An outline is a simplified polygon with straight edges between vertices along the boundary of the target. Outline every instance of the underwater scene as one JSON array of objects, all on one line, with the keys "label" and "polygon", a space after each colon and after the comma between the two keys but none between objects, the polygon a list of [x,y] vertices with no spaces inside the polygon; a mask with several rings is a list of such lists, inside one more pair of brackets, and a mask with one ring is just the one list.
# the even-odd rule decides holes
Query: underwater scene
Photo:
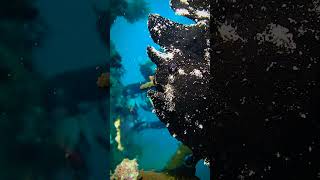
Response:
[{"label": "underwater scene", "polygon": [[107,11],[107,3],[103,1],[99,2],[83,0],[57,0],[53,1],[41,0],[0,0],[0,123],[1,141],[0,156],[0,180],[72,180],[107,179],[109,175],[108,151],[109,143],[108,129],[109,121],[108,94],[105,88],[106,84],[100,83],[99,78],[104,76],[109,71],[107,66],[108,56],[108,50],[106,26],[102,27],[101,22],[108,25],[106,17],[102,21],[102,14]]},{"label": "underwater scene", "polygon": [[[192,152],[189,148],[170,135],[165,124],[160,121],[154,112],[151,100],[147,95],[147,90],[153,87],[153,76],[156,66],[148,57],[146,48],[150,45],[160,48],[152,40],[146,22],[150,13],[157,13],[183,24],[193,24],[192,20],[182,16],[177,16],[170,7],[169,0],[96,0],[0,0],[0,7],[0,121],[1,143],[0,154],[0,180],[75,180],[124,179],[116,176],[119,171],[118,164],[126,163],[135,167],[135,172],[145,179],[209,179],[209,169],[202,160],[198,164],[190,165],[186,163]],[[131,173],[125,172],[130,177]]]},{"label": "underwater scene", "polygon": [[0,180],[212,180],[256,179],[279,180],[312,180],[320,178],[320,72],[320,0],[303,1],[299,0],[282,1],[190,0],[0,0]]},{"label": "underwater scene", "polygon": [[[110,138],[111,142],[111,165],[113,170],[125,157],[129,160],[136,160],[138,168],[150,174],[150,179],[152,179],[151,172],[154,172],[155,179],[168,179],[172,178],[181,179],[197,179],[197,177],[204,180],[209,179],[209,168],[205,165],[203,160],[198,162],[195,169],[184,165],[185,161],[192,153],[190,149],[170,135],[165,124],[160,121],[153,111],[152,103],[147,94],[147,90],[153,86],[153,77],[156,66],[149,58],[146,49],[149,46],[160,47],[152,39],[148,27],[148,14],[159,14],[176,22],[189,25],[195,22],[185,17],[177,15],[171,8],[168,0],[136,0],[140,7],[145,7],[143,15],[134,21],[124,15],[116,18],[111,27],[111,42],[121,58],[121,69],[122,73],[119,75],[111,69],[111,84],[113,77],[120,77],[119,82],[120,87],[111,87],[111,97],[118,91],[125,91],[125,94],[119,96],[124,98],[119,105],[123,109],[127,109],[119,111],[111,109],[112,114],[111,119],[111,134]],[[119,103],[111,101],[112,105]]]},{"label": "underwater scene", "polygon": [[[115,169],[116,165],[120,163],[123,158],[132,159],[136,160],[139,169],[149,173],[151,176],[151,171],[155,172],[155,178],[169,179],[174,177],[178,179],[178,175],[185,176],[179,178],[190,179],[196,179],[195,175],[200,179],[209,179],[209,169],[202,160],[196,165],[196,169],[189,167],[184,167],[185,161],[192,152],[189,148],[171,136],[166,127],[166,124],[162,123],[155,114],[150,100],[147,94],[147,89],[153,86],[153,76],[155,68],[155,64],[149,59],[146,49],[150,45],[160,48],[151,38],[148,28],[148,14],[153,13],[160,14],[179,23],[188,24],[194,23],[192,20],[185,17],[176,15],[169,5],[169,0],[146,0],[145,2],[138,0],[140,8],[145,10],[143,15],[134,21],[124,16],[120,16],[116,18],[112,25],[111,32],[111,42],[121,58],[122,72],[118,83],[120,83],[125,92],[122,102],[119,106],[125,105],[128,110],[124,111],[111,110],[112,116],[111,120],[114,124],[110,124],[111,130],[111,134],[110,138],[111,144],[111,169]],[[111,96],[119,91],[123,91],[120,87],[118,88],[111,86]],[[111,70],[111,80],[118,75]],[[116,104],[112,100],[110,104]]]}]

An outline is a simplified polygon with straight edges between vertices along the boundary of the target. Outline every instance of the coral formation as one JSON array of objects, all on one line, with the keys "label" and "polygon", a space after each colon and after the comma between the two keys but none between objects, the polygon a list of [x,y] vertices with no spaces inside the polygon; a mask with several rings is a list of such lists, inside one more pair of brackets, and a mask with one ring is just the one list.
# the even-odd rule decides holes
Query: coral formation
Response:
[{"label": "coral formation", "polygon": [[114,126],[116,129],[116,133],[117,131],[116,135],[115,140],[117,143],[118,144],[117,147],[119,151],[123,151],[124,149],[124,148],[121,143],[121,129],[120,131],[121,119],[119,118],[114,122]]},{"label": "coral formation", "polygon": [[112,174],[111,179],[114,180],[168,180],[198,180],[198,178],[193,175],[189,175],[185,170],[184,173],[179,172],[181,173],[180,174],[175,172],[169,171],[175,169],[181,166],[182,162],[183,161],[179,160],[181,157],[185,157],[185,155],[190,153],[192,151],[186,147],[182,145],[181,145],[177,153],[172,159],[169,163],[166,170],[164,170],[161,172],[148,171],[140,170],[139,172],[138,165],[136,159],[130,160],[126,158],[118,165],[117,166],[114,173]]},{"label": "coral formation", "polygon": [[116,168],[114,172],[111,177],[111,180],[162,180],[198,180],[198,178],[194,176],[190,176],[183,174],[177,175],[166,171],[160,172],[146,171],[140,170],[139,172],[137,160],[136,159],[130,160],[126,158],[122,160],[122,161]]},{"label": "coral formation", "polygon": [[111,177],[111,180],[137,180],[139,175],[138,164],[136,160],[136,159],[131,160],[127,159],[123,159],[121,163],[118,165],[117,166],[114,173]]}]

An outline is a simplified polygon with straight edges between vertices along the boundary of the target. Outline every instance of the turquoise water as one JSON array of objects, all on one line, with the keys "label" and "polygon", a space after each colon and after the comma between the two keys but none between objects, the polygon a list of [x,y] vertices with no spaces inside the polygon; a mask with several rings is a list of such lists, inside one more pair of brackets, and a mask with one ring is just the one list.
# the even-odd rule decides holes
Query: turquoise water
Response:
[{"label": "turquoise water", "polygon": [[[116,19],[116,21],[112,27],[111,32],[111,38],[117,50],[122,58],[122,64],[125,70],[121,80],[124,85],[145,81],[139,70],[140,65],[148,61],[148,57],[146,53],[146,47],[149,45],[159,48],[159,46],[152,41],[147,26],[147,17],[132,24],[127,22],[124,18],[121,17]],[[134,135],[134,142],[144,147],[141,157],[138,157],[139,167],[146,170],[161,170],[166,164],[172,155],[176,152],[179,142],[169,134],[168,129],[148,129]],[[193,24],[191,20],[181,16],[176,16],[173,11],[169,6],[168,0],[148,0],[150,13],[156,13],[177,22],[185,24]],[[200,179],[205,180],[209,179],[209,169],[203,165],[203,161],[200,161],[197,166],[197,175]],[[157,117],[152,113],[139,108],[138,111],[140,118],[146,121],[159,121]],[[142,98],[140,96],[131,100],[135,103],[138,104],[144,103]]]}]

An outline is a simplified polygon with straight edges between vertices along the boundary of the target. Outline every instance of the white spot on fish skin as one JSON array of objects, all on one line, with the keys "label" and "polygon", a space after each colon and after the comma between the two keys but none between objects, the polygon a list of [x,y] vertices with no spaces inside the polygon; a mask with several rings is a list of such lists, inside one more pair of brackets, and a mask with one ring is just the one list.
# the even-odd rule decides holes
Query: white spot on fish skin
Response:
[{"label": "white spot on fish skin", "polygon": [[197,18],[205,18],[210,19],[210,15],[209,11],[205,10],[197,10],[196,13]]},{"label": "white spot on fish skin", "polygon": [[191,123],[191,116],[187,114],[185,114],[184,118],[187,123]]},{"label": "white spot on fish skin", "polygon": [[320,1],[318,0],[314,0],[313,2],[314,8],[311,10],[317,13],[320,13]]},{"label": "white spot on fish skin", "polygon": [[188,0],[180,0],[181,3],[186,5],[190,5],[189,4]]},{"label": "white spot on fish skin", "polygon": [[194,69],[191,73],[190,71],[190,75],[193,75],[199,78],[202,78],[203,76],[201,71],[197,69]]},{"label": "white spot on fish skin", "polygon": [[266,11],[267,8],[264,6],[262,6],[261,9],[262,11]]},{"label": "white spot on fish skin", "polygon": [[229,23],[228,25],[226,21],[225,23],[221,24],[219,28],[218,26],[218,30],[220,34],[220,35],[224,42],[226,42],[230,41],[234,42],[238,40],[240,40],[244,42],[246,41],[241,37],[240,37],[236,31],[237,29],[236,27],[232,27]]},{"label": "white spot on fish skin", "polygon": [[186,9],[176,9],[175,12],[176,16],[177,15],[183,16],[190,15],[190,12]]},{"label": "white spot on fish skin", "polygon": [[259,44],[261,44],[265,42],[269,42],[281,48],[291,51],[296,49],[296,45],[294,41],[293,40],[293,34],[288,31],[290,30],[280,25],[274,24],[275,23],[271,23],[269,24],[268,24],[265,30],[261,33],[257,33],[256,38],[259,42]]},{"label": "white spot on fish skin", "polygon": [[185,71],[183,69],[179,68],[178,71],[179,74],[182,75],[186,75]]},{"label": "white spot on fish skin", "polygon": [[256,173],[252,170],[250,170],[248,174],[248,176],[251,176],[255,174]]},{"label": "white spot on fish skin", "polygon": [[291,18],[288,18],[289,22],[292,23],[297,24],[297,21]]},{"label": "white spot on fish skin", "polygon": [[299,112],[300,117],[305,119],[306,118],[306,114],[300,112],[300,114]]},{"label": "white spot on fish skin", "polygon": [[174,111],[175,106],[175,102],[174,104],[173,99],[175,98],[174,94],[174,90],[172,85],[168,84],[164,86],[165,101],[166,99],[165,103],[166,107],[167,105],[168,111]]},{"label": "white spot on fish skin", "polygon": [[294,67],[292,68],[295,72],[296,71],[300,69],[296,66],[292,66]]},{"label": "white spot on fish skin", "polygon": [[168,77],[168,81],[169,83],[173,83],[175,79],[174,75],[169,75]]},{"label": "white spot on fish skin", "polygon": [[246,97],[242,97],[240,100],[240,102],[242,105],[245,104],[246,100]]},{"label": "white spot on fish skin", "polygon": [[206,42],[207,48],[204,49],[204,58],[207,63],[208,69],[210,66],[210,56],[211,58],[210,51],[211,51],[210,44],[210,39],[206,39]]},{"label": "white spot on fish skin", "polygon": [[182,53],[180,49],[172,48],[174,49],[164,49],[165,53],[161,52],[157,50],[153,47],[150,48],[152,48],[152,52],[158,57],[166,61],[171,61],[174,57],[177,54],[182,55]]}]

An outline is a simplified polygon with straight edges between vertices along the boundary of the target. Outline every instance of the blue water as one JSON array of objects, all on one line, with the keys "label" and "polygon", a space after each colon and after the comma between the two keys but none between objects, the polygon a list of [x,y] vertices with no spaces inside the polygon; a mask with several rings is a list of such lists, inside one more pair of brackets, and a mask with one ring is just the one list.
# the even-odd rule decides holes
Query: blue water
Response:
[{"label": "blue water", "polygon": [[[147,26],[147,18],[138,21],[138,22],[131,24],[127,22],[124,18],[118,18],[114,24],[111,30],[111,39],[115,44],[116,48],[121,55],[123,59],[123,65],[126,71],[122,78],[122,82],[125,84],[132,83],[143,80],[143,78],[138,70],[139,70],[139,64],[145,62],[148,58],[146,53],[146,49],[147,45],[151,45],[155,47],[160,47],[153,42],[150,36]],[[173,11],[169,6],[168,0],[147,0],[151,13],[156,13],[162,16],[177,22],[185,24],[190,24],[194,22],[189,19],[181,16],[176,16]]]},{"label": "blue water", "polygon": [[[147,26],[147,17],[134,23],[128,23],[125,19],[120,17],[121,18],[117,18],[111,30],[111,38],[117,50],[122,58],[122,64],[125,70],[121,80],[123,84],[127,84],[141,82],[145,81],[139,70],[139,65],[144,63],[149,60],[146,52],[146,48],[149,44],[159,49],[159,46],[152,41]],[[140,168],[147,170],[160,170],[164,167],[171,156],[175,153],[179,143],[177,140],[170,135],[167,129],[153,130],[150,129],[134,135],[135,143],[139,144],[144,147],[143,150],[142,156],[138,158]],[[156,13],[162,16],[177,22],[185,24],[193,24],[191,20],[181,16],[176,16],[173,11],[169,6],[169,0],[147,0],[149,7],[151,13]],[[197,175],[201,180],[205,180],[209,179],[209,168],[203,165],[203,161],[200,161],[197,165]],[[157,117],[150,112],[138,109],[139,115],[140,118],[146,121],[159,121]],[[139,97],[132,100],[138,104],[143,103],[142,99]]]}]

